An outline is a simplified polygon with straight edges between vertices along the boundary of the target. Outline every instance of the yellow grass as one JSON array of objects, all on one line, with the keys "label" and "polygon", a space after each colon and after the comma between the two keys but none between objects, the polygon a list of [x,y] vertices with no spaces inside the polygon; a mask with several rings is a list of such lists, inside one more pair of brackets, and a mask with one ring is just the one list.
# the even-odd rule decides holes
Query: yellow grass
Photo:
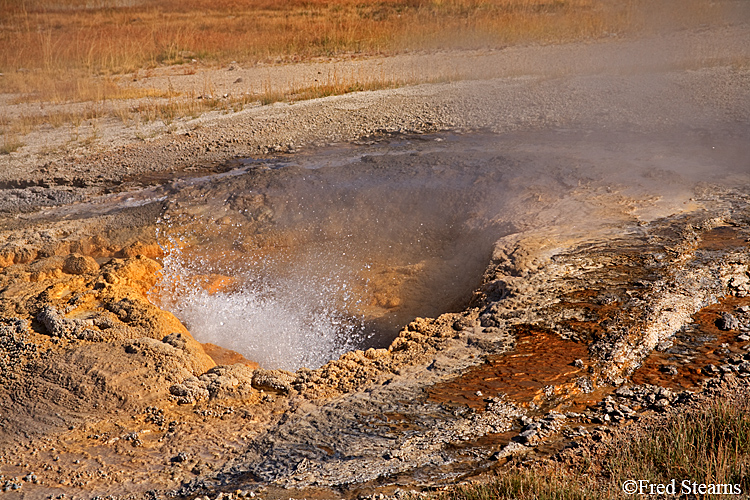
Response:
[{"label": "yellow grass", "polygon": [[[185,65],[184,74],[195,73],[195,64],[216,65],[236,61],[247,66],[257,62],[288,62],[354,55],[392,54],[408,50],[498,47],[521,43],[548,43],[594,38],[636,27],[648,29],[649,19],[669,19],[677,23],[709,20],[713,3],[697,0],[445,0],[0,0],[0,94],[15,94],[9,102],[91,102],[94,115],[100,116],[98,104],[109,102],[108,113],[127,121],[131,119],[171,121],[178,117],[191,116],[209,109],[239,109],[250,101],[263,103],[317,97],[358,90],[385,88],[416,82],[383,77],[367,81],[349,76],[305,89],[262,89],[259,94],[227,100],[211,99],[201,101],[166,90],[146,89],[131,86],[132,75],[162,65]],[[42,124],[55,125],[88,119],[72,113],[59,112],[42,116],[20,115],[2,124],[1,135],[23,134]],[[134,109],[127,104],[111,106],[113,101],[142,97],[155,98]],[[676,17],[672,8],[663,5],[679,3]]]},{"label": "yellow grass", "polygon": [[359,91],[388,89],[416,83],[436,83],[447,79],[405,78],[387,77],[383,75],[376,75],[366,79],[334,74],[314,86],[292,86],[285,89],[275,89],[265,85],[259,92],[227,97],[197,95],[193,93],[182,95],[170,92],[128,102],[111,102],[106,109],[102,101],[95,101],[85,104],[84,108],[73,111],[55,111],[42,114],[37,113],[21,114],[12,118],[0,114],[0,136],[4,145],[0,148],[0,153],[5,154],[15,151],[23,145],[17,138],[43,126],[50,126],[56,128],[70,125],[77,128],[86,123],[93,123],[100,119],[112,117],[126,124],[135,123],[161,122],[169,127],[174,121],[185,118],[195,118],[208,111],[237,112],[249,105],[265,105],[277,102],[293,102]]},{"label": "yellow grass", "polygon": [[4,74],[0,82],[0,88],[2,92],[19,92],[19,96],[11,101],[15,103],[40,101],[58,103],[72,101],[82,102],[87,101],[105,101],[115,99],[127,99],[145,97],[168,96],[168,92],[155,89],[129,87],[118,84],[114,79],[106,77],[97,77],[73,68],[69,69],[60,68],[54,71],[12,71]]},{"label": "yellow grass", "polygon": [[0,68],[3,91],[31,94],[46,100],[88,100],[92,97],[117,98],[117,89],[104,83],[92,86],[84,81],[92,76],[120,74],[165,64],[181,64],[195,60],[220,63],[234,60],[249,63],[260,61],[291,61],[352,53],[391,53],[408,49],[495,46],[526,41],[557,41],[599,36],[609,27],[597,0],[382,0],[374,3],[357,0],[184,0],[0,0]]},{"label": "yellow grass", "polygon": [[0,155],[9,154],[16,151],[25,145],[16,137],[7,135],[3,135],[2,145],[0,145]]}]

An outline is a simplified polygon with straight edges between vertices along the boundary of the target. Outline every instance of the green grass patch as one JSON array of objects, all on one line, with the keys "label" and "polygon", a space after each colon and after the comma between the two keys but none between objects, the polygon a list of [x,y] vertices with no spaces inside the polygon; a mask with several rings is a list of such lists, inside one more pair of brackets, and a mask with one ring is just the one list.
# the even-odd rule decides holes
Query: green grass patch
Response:
[{"label": "green grass patch", "polygon": [[739,484],[743,492],[750,492],[750,404],[733,404],[718,402],[703,410],[674,416],[661,428],[648,435],[636,436],[612,448],[604,471],[614,483],[619,484],[626,480],[643,479],[656,483],[665,484],[676,478],[678,491],[682,480],[687,480],[701,484]]},{"label": "green grass patch", "polygon": [[713,403],[704,408],[673,415],[652,425],[624,431],[592,456],[586,456],[586,462],[577,468],[559,464],[556,468],[534,467],[520,470],[514,469],[488,482],[455,486],[445,491],[431,493],[426,497],[433,500],[575,500],[633,498],[639,495],[626,495],[623,491],[623,482],[645,480],[652,484],[669,485],[674,478],[677,496],[684,492],[683,481],[690,485],[731,485],[732,491],[741,490],[743,496],[709,493],[725,491],[720,487],[708,488],[694,498],[747,498],[750,488],[750,403],[743,401]]},{"label": "green grass patch", "polygon": [[558,473],[551,473],[541,474],[537,471],[515,471],[491,482],[459,486],[444,492],[438,492],[429,498],[436,500],[597,500],[607,498],[598,492],[593,490],[590,484],[583,482],[581,477],[575,478]]}]

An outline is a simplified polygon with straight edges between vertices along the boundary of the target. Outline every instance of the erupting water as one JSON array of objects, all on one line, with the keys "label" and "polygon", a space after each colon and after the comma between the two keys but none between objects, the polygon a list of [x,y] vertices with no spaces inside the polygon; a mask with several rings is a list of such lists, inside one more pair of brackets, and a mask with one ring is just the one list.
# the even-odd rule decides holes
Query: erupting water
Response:
[{"label": "erupting water", "polygon": [[[174,287],[164,295],[165,304],[186,323],[202,342],[209,342],[240,352],[267,367],[286,369],[295,369],[300,366],[316,367],[354,348],[363,341],[365,334],[361,318],[346,311],[357,303],[348,291],[347,277],[340,275],[316,275],[307,269],[297,269],[290,277],[266,272],[261,261],[241,269],[224,269],[203,260],[189,261],[181,250],[174,248],[165,259],[165,282],[174,283]],[[220,271],[222,274],[202,274],[207,271]]]},{"label": "erupting water", "polygon": [[184,321],[198,340],[233,349],[266,367],[292,369],[302,366],[317,367],[351,349],[386,346],[403,326],[417,316],[430,316],[464,307],[479,284],[496,238],[509,232],[506,221],[491,219],[500,204],[491,197],[501,191],[505,175],[484,157],[479,161],[465,150],[460,157],[446,157],[446,147],[431,140],[417,156],[410,143],[390,144],[388,150],[369,149],[369,157],[350,147],[309,158],[295,158],[300,164],[273,168],[254,165],[231,174],[182,186],[171,198],[159,227],[159,240],[167,256],[158,301]]}]

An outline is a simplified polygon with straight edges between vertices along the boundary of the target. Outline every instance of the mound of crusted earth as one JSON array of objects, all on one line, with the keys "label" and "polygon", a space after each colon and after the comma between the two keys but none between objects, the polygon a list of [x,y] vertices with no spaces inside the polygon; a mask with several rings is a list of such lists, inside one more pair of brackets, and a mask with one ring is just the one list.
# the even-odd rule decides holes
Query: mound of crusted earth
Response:
[{"label": "mound of crusted earth", "polygon": [[[699,60],[686,66],[683,60],[662,70],[649,67],[624,76],[607,64],[583,74],[541,78],[504,78],[354,95],[251,112],[205,124],[199,131],[44,164],[27,157],[0,185],[0,489],[19,498],[80,497],[152,498],[157,497],[346,497],[442,485],[501,470],[512,458],[544,456],[648,415],[691,402],[722,379],[727,386],[742,387],[750,375],[750,187],[746,138],[750,121],[750,83],[745,66]],[[283,169],[290,156],[269,160],[257,169],[232,161],[237,155],[264,153],[290,141],[311,143],[353,139],[406,148],[401,157],[428,164],[436,179],[452,175],[419,146],[435,138],[388,135],[398,131],[452,130],[488,128],[508,152],[492,156],[510,193],[501,206],[517,224],[494,244],[479,285],[460,311],[413,319],[386,346],[352,351],[315,369],[270,370],[220,346],[201,344],[175,316],[149,300],[165,263],[155,235],[157,220],[175,207],[165,201],[181,190],[203,193],[199,175],[241,171],[256,184],[282,185],[305,170]],[[746,23],[731,26],[736,54],[747,55]],[[384,157],[361,157],[371,171],[388,171]],[[594,45],[571,47],[572,55],[601,50]],[[274,219],[258,202],[252,217]],[[541,160],[537,170],[523,170],[524,161]],[[705,33],[676,34],[701,43]],[[194,284],[211,290],[217,284],[208,279]]]}]

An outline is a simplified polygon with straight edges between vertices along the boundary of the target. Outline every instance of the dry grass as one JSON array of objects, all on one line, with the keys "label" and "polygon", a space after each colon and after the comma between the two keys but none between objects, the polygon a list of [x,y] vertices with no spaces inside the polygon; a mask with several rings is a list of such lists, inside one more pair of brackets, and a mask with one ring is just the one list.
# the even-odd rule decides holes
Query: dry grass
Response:
[{"label": "dry grass", "polygon": [[[0,137],[4,138],[8,146],[3,148],[2,152],[7,153],[17,150],[19,146],[18,136],[22,136],[44,126],[56,128],[70,126],[76,129],[84,124],[111,117],[120,120],[123,124],[160,122],[169,127],[177,120],[195,118],[206,112],[213,111],[230,113],[240,111],[250,105],[266,105],[278,102],[294,102],[360,91],[389,89],[411,84],[448,81],[443,79],[405,78],[387,77],[383,75],[363,79],[352,76],[339,77],[335,74],[315,86],[293,87],[280,90],[267,85],[257,93],[249,93],[238,96],[220,97],[208,90],[200,95],[180,95],[171,91],[160,94],[152,91],[143,99],[132,102],[112,102],[106,107],[104,101],[90,101],[81,110],[22,114],[13,118],[0,116]],[[18,145],[13,149],[8,149],[13,145]]]},{"label": "dry grass", "polygon": [[[714,402],[702,409],[674,415],[652,428],[640,428],[640,434],[627,433],[616,437],[596,459],[591,459],[574,470],[561,465],[555,468],[535,468],[511,471],[490,482],[458,486],[427,496],[431,500],[568,500],[598,500],[639,497],[623,494],[623,483],[630,480],[645,480],[655,484],[669,484],[674,478],[678,497],[682,489],[682,481],[708,485],[737,485],[746,499],[750,486],[750,405],[745,399],[729,402]],[[724,498],[731,495],[700,495],[695,498]]]},{"label": "dry grass", "polygon": [[44,102],[57,103],[73,101],[78,102],[85,102],[90,101],[99,102],[113,100],[168,96],[168,92],[149,88],[139,88],[123,86],[110,77],[100,77],[89,75],[79,70],[59,68],[53,71],[32,70],[12,71],[3,75],[2,83],[4,92],[20,93],[12,102],[16,103],[29,102]]},{"label": "dry grass", "polygon": [[500,477],[492,482],[482,483],[460,486],[429,496],[429,500],[604,500],[610,497],[599,492],[591,482],[583,481],[581,477],[570,476],[560,471],[517,471]]},{"label": "dry grass", "polygon": [[638,436],[612,449],[605,470],[616,485],[633,478],[649,480],[656,483],[667,483],[673,479],[694,481],[700,484],[738,484],[743,492],[750,492],[750,406],[747,401],[727,403],[718,401],[702,411],[675,416],[653,434]]},{"label": "dry grass", "polygon": [[120,98],[122,90],[112,80],[99,79],[95,85],[89,82],[92,76],[115,75],[165,64],[180,64],[194,60],[220,63],[235,60],[244,62],[297,60],[348,53],[390,53],[408,49],[495,46],[527,41],[558,41],[598,36],[611,27],[612,19],[604,15],[598,0],[383,0],[379,2],[362,2],[358,0],[218,0],[210,2],[203,0],[146,2],[135,0],[0,0],[0,72],[4,73],[2,84],[4,91],[25,93],[46,100],[82,100]]},{"label": "dry grass", "polygon": [[402,86],[423,83],[435,83],[449,81],[445,78],[437,79],[428,79],[416,77],[404,78],[382,75],[365,79],[352,76],[340,76],[333,74],[326,81],[313,86],[289,89],[283,93],[268,91],[261,95],[261,104],[268,104],[278,101],[292,102],[302,100],[313,99],[362,91],[370,91],[397,88]]},{"label": "dry grass", "polygon": [[17,137],[8,135],[9,136],[3,135],[3,143],[0,147],[0,155],[4,155],[9,154],[16,151],[25,145]]},{"label": "dry grass", "polygon": [[44,114],[24,114],[12,119],[6,118],[0,119],[0,132],[5,136],[24,135],[43,125],[48,125],[56,128],[65,125],[71,124],[75,126],[79,126],[84,122],[97,119],[107,115],[100,106],[93,104],[80,111],[60,111]]},{"label": "dry grass", "polygon": [[[417,77],[405,81],[383,75],[367,80],[360,77],[330,78],[327,83],[300,89],[261,89],[253,95],[232,98],[199,100],[167,90],[136,88],[129,83],[145,70],[164,65],[184,65],[184,74],[195,73],[196,64],[211,66],[235,61],[250,65],[257,62],[289,62],[356,54],[390,54],[417,49],[500,47],[520,43],[548,43],[592,38],[636,27],[647,28],[647,20],[661,12],[647,0],[387,0],[368,2],[360,0],[103,0],[0,0],[0,94],[15,94],[10,103],[45,102],[59,103],[78,102],[94,103],[86,113],[56,112],[42,116],[20,115],[2,128],[3,138],[25,133],[42,125],[60,126],[108,113],[125,121],[171,121],[210,110],[238,110],[249,102],[267,103],[312,98],[361,90],[389,88],[420,81]],[[706,1],[682,0],[679,23],[708,19],[711,13]],[[134,98],[147,100],[135,108],[121,101]]]},{"label": "dry grass", "polygon": [[435,83],[442,80],[412,78],[378,77],[364,80],[354,77],[338,77],[334,75],[325,81],[312,86],[292,87],[282,90],[266,86],[258,93],[227,97],[201,96],[192,95],[165,99],[145,100],[136,106],[126,109],[120,109],[116,114],[125,122],[132,120],[139,120],[147,122],[160,120],[167,125],[178,118],[196,117],[207,111],[237,112],[249,105],[267,105],[279,102],[294,102],[361,91],[368,91],[395,88],[406,85],[421,83]]}]

